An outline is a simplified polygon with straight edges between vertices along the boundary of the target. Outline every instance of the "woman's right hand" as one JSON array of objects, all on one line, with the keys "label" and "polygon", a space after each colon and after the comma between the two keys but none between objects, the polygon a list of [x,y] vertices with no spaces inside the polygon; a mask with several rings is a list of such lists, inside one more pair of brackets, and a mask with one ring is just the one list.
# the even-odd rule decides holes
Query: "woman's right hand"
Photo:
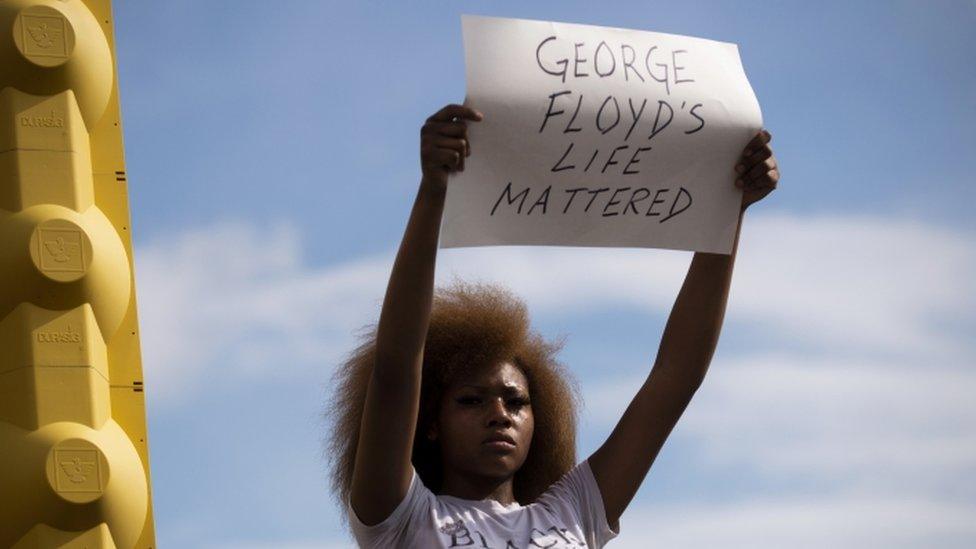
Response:
[{"label": "woman's right hand", "polygon": [[433,186],[436,190],[445,191],[449,174],[458,171],[464,171],[464,159],[471,154],[471,148],[467,136],[467,121],[481,121],[484,117],[479,111],[460,105],[452,104],[446,106],[428,118],[421,130],[421,162],[424,184]]}]

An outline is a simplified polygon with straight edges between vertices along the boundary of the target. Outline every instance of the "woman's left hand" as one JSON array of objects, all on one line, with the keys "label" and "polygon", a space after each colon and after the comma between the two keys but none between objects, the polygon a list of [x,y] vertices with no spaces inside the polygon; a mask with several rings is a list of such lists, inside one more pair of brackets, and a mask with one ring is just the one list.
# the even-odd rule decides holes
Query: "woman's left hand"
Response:
[{"label": "woman's left hand", "polygon": [[741,156],[735,167],[736,178],[735,186],[743,190],[741,210],[744,211],[747,207],[763,198],[771,192],[776,189],[780,175],[777,163],[770,146],[771,134],[763,128],[745,147]]}]

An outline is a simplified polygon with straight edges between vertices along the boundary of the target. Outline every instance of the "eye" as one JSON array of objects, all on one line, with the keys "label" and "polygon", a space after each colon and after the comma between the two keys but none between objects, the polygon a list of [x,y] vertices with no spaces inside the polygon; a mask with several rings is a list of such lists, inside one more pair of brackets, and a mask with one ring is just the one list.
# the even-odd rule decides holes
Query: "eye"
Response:
[{"label": "eye", "polygon": [[522,408],[530,405],[529,399],[525,397],[515,397],[508,400],[507,403],[509,407],[516,409]]},{"label": "eye", "polygon": [[474,396],[461,396],[456,399],[457,403],[462,405],[469,406],[477,405],[481,403],[480,397]]}]

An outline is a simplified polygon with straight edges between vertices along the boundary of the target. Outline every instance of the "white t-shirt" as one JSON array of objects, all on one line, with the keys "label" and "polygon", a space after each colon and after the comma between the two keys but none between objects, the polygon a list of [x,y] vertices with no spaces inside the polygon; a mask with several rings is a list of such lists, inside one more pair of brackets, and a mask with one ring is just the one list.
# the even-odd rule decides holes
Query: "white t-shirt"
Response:
[{"label": "white t-shirt", "polygon": [[347,509],[353,534],[360,547],[365,549],[380,548],[444,548],[471,547],[475,549],[600,548],[619,533],[608,525],[601,495],[588,463],[584,460],[567,473],[534,502],[526,506],[514,502],[506,506],[494,500],[468,500],[446,495],[435,495],[424,485],[414,470],[408,494],[384,521],[374,526],[367,526],[361,522],[347,500]]}]

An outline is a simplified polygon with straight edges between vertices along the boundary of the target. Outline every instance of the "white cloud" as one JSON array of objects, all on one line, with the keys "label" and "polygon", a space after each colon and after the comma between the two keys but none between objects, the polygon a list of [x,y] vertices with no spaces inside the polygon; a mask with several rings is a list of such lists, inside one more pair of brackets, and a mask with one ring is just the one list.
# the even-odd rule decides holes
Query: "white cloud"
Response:
[{"label": "white cloud", "polygon": [[[302,257],[300,235],[289,226],[259,227],[243,223],[221,223],[138,247],[136,261],[146,373],[155,401],[169,402],[214,376],[256,379],[256,374],[307,375],[337,362],[352,347],[354,329],[375,320],[392,263],[393,251],[326,267],[309,266]],[[829,352],[854,351],[945,360],[971,356],[972,349],[939,323],[973,322],[974,296],[969,281],[976,278],[976,257],[967,235],[914,223],[860,217],[802,218],[765,214],[746,219],[727,320],[753,322],[766,332],[766,344],[806,344]],[[443,284],[453,276],[502,282],[524,297],[534,313],[581,314],[608,306],[666,314],[679,288],[692,254],[673,251],[618,249],[523,248],[510,247],[441,251],[437,280]]]},{"label": "white cloud", "polygon": [[[748,321],[765,336],[748,355],[726,356],[721,346],[704,385],[675,431],[675,438],[695,441],[688,473],[739,467],[776,485],[787,486],[790,478],[819,479],[823,485],[815,500],[734,499],[731,503],[641,505],[641,496],[625,516],[621,547],[767,546],[772,547],[910,546],[928,540],[973,540],[976,535],[963,517],[972,517],[972,505],[944,495],[949,487],[964,499],[976,489],[968,478],[976,464],[976,410],[969,398],[976,386],[973,349],[964,334],[972,327],[976,262],[970,236],[929,226],[872,218],[800,218],[762,214],[746,221],[726,331]],[[325,267],[310,266],[302,257],[300,235],[290,226],[259,227],[244,223],[220,223],[138,247],[136,259],[145,371],[154,404],[171,405],[192,394],[209,380],[256,384],[271,376],[323,382],[330,367],[352,348],[354,329],[375,320],[392,263],[393,251]],[[576,316],[611,306],[666,315],[692,254],[667,251],[546,248],[485,248],[442,251],[437,270],[440,284],[453,277],[500,281],[524,297],[533,312]],[[647,373],[642,365],[632,377],[586,386],[588,426],[596,422],[605,433]]]},{"label": "white cloud", "polygon": [[789,548],[793,549],[848,548],[971,547],[976,535],[976,523],[972,519],[976,510],[974,505],[927,499],[870,498],[842,495],[838,497],[793,499],[773,498],[730,502],[722,504],[665,504],[628,510],[622,519],[621,533],[611,545],[617,549],[676,548],[686,549],[707,548]]},{"label": "white cloud", "polygon": [[327,269],[312,269],[302,263],[297,235],[288,225],[266,228],[237,223],[224,223],[187,232],[170,241],[154,243],[137,251],[137,280],[146,376],[154,401],[165,404],[177,401],[207,379],[255,381],[262,375],[294,376],[303,374],[314,364],[320,373],[349,350],[352,331],[373,319],[389,273],[385,258],[367,258]]},{"label": "white cloud", "polygon": [[740,271],[735,276],[730,314],[753,317],[768,327],[780,327],[793,337],[850,349],[944,357],[973,352],[971,347],[961,346],[957,338],[945,335],[938,319],[948,324],[967,319],[972,322],[976,295],[970,282],[976,277],[976,251],[973,247],[974,236],[915,222],[862,216],[799,218],[783,215],[766,215],[745,223]]},{"label": "white cloud", "polygon": [[[804,218],[784,215],[761,214],[745,220],[726,319],[752,321],[770,333],[769,340],[784,340],[849,351],[874,351],[944,357],[970,353],[972,348],[943,333],[937,319],[953,322],[975,320],[976,295],[970,281],[976,278],[976,252],[972,246],[973,236],[912,222],[860,216]],[[612,249],[520,248],[447,250],[444,267],[467,278],[487,278],[505,283],[527,298],[534,309],[564,312],[613,305],[657,312],[669,311],[691,258],[691,253],[658,250]]]},{"label": "white cloud", "polygon": [[[916,490],[927,492],[936,487],[953,485],[976,467],[976,403],[970,398],[976,388],[976,370],[959,368],[903,365],[837,358],[808,358],[779,354],[714,360],[705,382],[675,429],[675,436],[693,439],[704,467],[733,466],[765,475],[823,480],[867,490],[887,490],[896,485],[900,494]],[[630,397],[643,380],[643,376],[613,380],[601,386],[589,387],[586,395],[590,419],[607,432],[626,407]]]}]

